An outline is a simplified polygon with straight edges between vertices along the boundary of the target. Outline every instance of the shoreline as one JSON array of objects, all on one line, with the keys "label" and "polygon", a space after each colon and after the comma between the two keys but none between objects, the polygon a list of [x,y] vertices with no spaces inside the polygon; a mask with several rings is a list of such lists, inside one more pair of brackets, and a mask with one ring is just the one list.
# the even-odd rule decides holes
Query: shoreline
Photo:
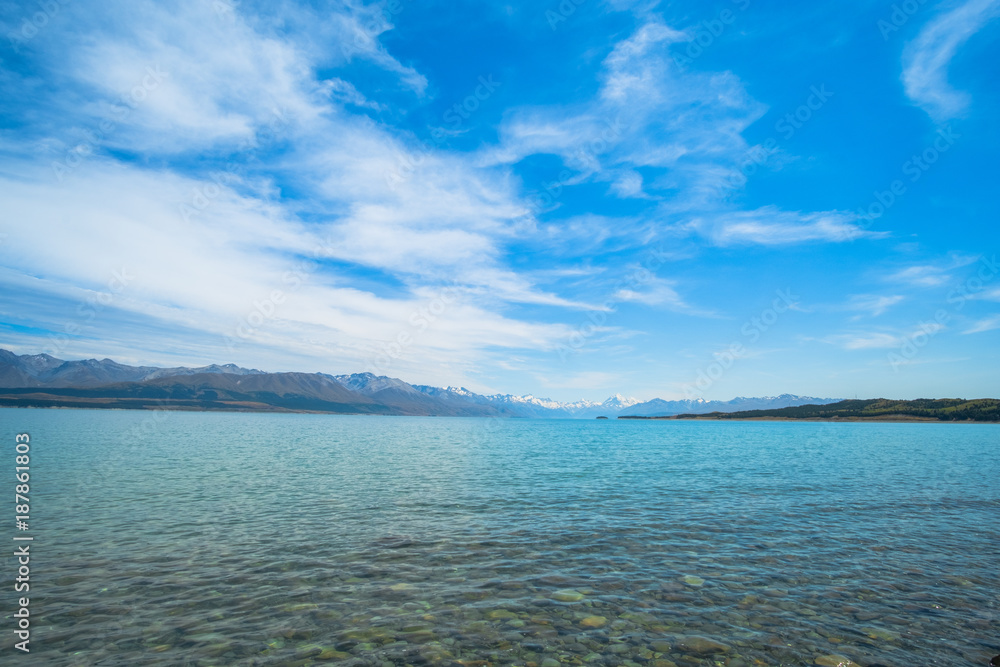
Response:
[{"label": "shoreline", "polygon": [[[0,404],[0,409],[73,410],[85,410],[113,412],[161,412],[294,415],[314,415],[380,417],[411,417],[477,419],[509,419],[515,421],[532,421],[532,418],[516,417],[435,415],[347,412],[309,411],[305,410],[241,408],[236,406],[220,408],[201,408],[185,406],[130,407],[89,405],[20,405]],[[952,420],[943,420],[931,418],[905,417],[894,418],[882,417],[861,417],[807,418],[767,417],[720,418],[716,417],[635,417],[629,416],[606,420],[580,419],[555,419],[533,418],[538,421],[574,421],[584,423],[596,421],[646,422],[661,421],[690,422],[779,422],[866,423],[929,424],[1000,424],[1000,421]]]},{"label": "shoreline", "polygon": [[819,417],[801,418],[779,417],[743,417],[739,418],[709,417],[621,417],[617,418],[623,421],[673,421],[696,422],[791,422],[858,423],[868,422],[875,423],[924,423],[947,424],[1000,424],[1000,421],[954,420],[943,420],[932,418],[925,418],[902,416],[897,418],[889,417],[837,417],[825,418]]}]

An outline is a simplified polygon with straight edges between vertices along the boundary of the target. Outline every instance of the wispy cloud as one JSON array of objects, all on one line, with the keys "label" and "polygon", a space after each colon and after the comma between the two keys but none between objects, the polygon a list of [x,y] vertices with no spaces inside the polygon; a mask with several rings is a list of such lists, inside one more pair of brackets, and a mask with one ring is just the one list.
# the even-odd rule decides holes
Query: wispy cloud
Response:
[{"label": "wispy cloud", "polygon": [[927,265],[921,266],[913,266],[899,271],[888,276],[888,280],[895,282],[904,283],[916,286],[931,287],[942,285],[950,281],[952,277],[946,270],[940,267]]},{"label": "wispy cloud", "polygon": [[905,333],[886,331],[867,332],[861,331],[828,336],[822,341],[834,345],[848,350],[894,349],[899,347],[919,334],[923,336],[935,334],[945,329],[943,325],[936,323],[928,323],[912,331]]},{"label": "wispy cloud", "polygon": [[721,213],[692,220],[688,225],[721,246],[746,245],[769,245],[774,246],[816,242],[846,242],[866,238],[882,238],[884,234],[865,230],[856,224],[858,217],[853,214],[835,211],[820,213],[804,213],[783,211],[772,206],[755,210]]},{"label": "wispy cloud", "polygon": [[886,349],[898,347],[904,339],[899,335],[881,332],[869,332],[865,333],[843,334],[827,337],[824,342],[836,345],[848,350]]},{"label": "wispy cloud", "polygon": [[966,334],[971,334],[982,333],[995,330],[1000,329],[1000,315],[996,315],[980,320],[967,330],[962,333]]},{"label": "wispy cloud", "polygon": [[877,295],[853,295],[844,308],[851,311],[861,311],[873,317],[877,317],[883,314],[891,307],[904,301],[905,297],[898,295],[889,296]]},{"label": "wispy cloud", "polygon": [[670,46],[695,39],[694,33],[673,29],[657,17],[648,17],[604,59],[595,98],[575,105],[518,108],[509,112],[500,130],[500,144],[480,152],[481,164],[516,164],[532,155],[555,155],[579,175],[572,182],[608,182],[610,192],[623,199],[664,200],[657,210],[650,213],[651,221],[658,226],[671,219],[680,223],[669,225],[671,233],[684,229],[706,237],[718,245],[786,245],[821,242],[842,242],[885,236],[859,227],[855,214],[836,211],[818,212],[785,211],[774,205],[748,211],[734,210],[719,199],[720,185],[736,174],[750,147],[741,133],[764,114],[766,107],[750,97],[739,78],[729,72],[681,72],[670,55]]},{"label": "wispy cloud", "polygon": [[321,88],[334,100],[342,104],[372,109],[378,111],[385,106],[369,100],[362,94],[357,89],[351,82],[338,78],[331,78],[324,82]]},{"label": "wispy cloud", "polygon": [[941,122],[962,114],[970,102],[969,94],[953,89],[948,80],[948,68],[958,49],[990,21],[1000,15],[1000,0],[969,0],[959,6],[937,17],[927,24],[915,40],[907,45],[903,59],[904,69],[902,77],[906,92],[912,101],[930,114],[936,121]]},{"label": "wispy cloud", "polygon": [[714,313],[693,306],[686,302],[676,289],[678,283],[674,281],[655,278],[640,286],[620,289],[612,296],[613,300],[628,303],[635,303],[653,307],[659,307],[676,312],[703,317],[717,317]]},{"label": "wispy cloud", "polygon": [[1000,288],[996,288],[989,290],[985,290],[981,293],[969,295],[968,299],[977,300],[983,300],[987,301],[1000,302]]},{"label": "wispy cloud", "polygon": [[[60,90],[47,91],[48,135],[40,150],[27,135],[0,171],[0,202],[9,219],[37,221],[13,227],[5,240],[5,264],[16,271],[45,278],[32,288],[72,309],[77,286],[95,289],[124,266],[137,276],[127,295],[113,304],[116,314],[86,327],[90,335],[109,336],[112,322],[159,332],[184,329],[188,347],[204,348],[207,359],[231,356],[223,341],[262,302],[278,291],[285,300],[271,317],[239,342],[248,348],[323,359],[356,370],[380,345],[412,330],[443,285],[451,286],[458,298],[433,319],[433,329],[410,346],[410,355],[438,366],[471,363],[492,348],[546,350],[571,332],[570,326],[505,316],[512,303],[591,311],[595,306],[539,289],[529,277],[506,266],[502,245],[525,231],[511,222],[526,208],[504,173],[473,169],[461,156],[419,148],[407,134],[372,122],[363,112],[382,107],[346,78],[315,75],[360,58],[376,64],[403,89],[421,92],[427,81],[389,56],[378,37],[392,26],[376,21],[382,9],[344,6],[313,22],[307,5],[288,12],[278,27],[267,15],[217,14],[211,3],[180,2],[170,8],[152,3],[111,3],[75,17],[92,32],[65,32],[57,49],[39,54],[39,67],[65,67]],[[147,66],[163,71],[163,80],[60,182],[49,169],[50,160],[64,156],[78,128],[96,127],[113,114],[119,97],[147,75]],[[259,130],[280,114],[280,153],[258,143]],[[408,155],[421,167],[393,187],[385,177]],[[366,272],[379,278],[360,284],[352,278]],[[3,290],[20,287],[9,275]],[[118,349],[124,352],[133,344],[124,339]],[[89,101],[76,105],[74,91]]]},{"label": "wispy cloud", "polygon": [[953,255],[949,261],[915,265],[900,269],[886,276],[886,281],[904,284],[916,287],[935,287],[943,285],[954,280],[952,272],[956,269],[967,266],[977,261],[977,257],[971,256]]},{"label": "wispy cloud", "polygon": [[582,174],[582,178],[611,183],[617,195],[629,197],[642,193],[643,178],[635,168],[651,170],[650,182],[644,188],[646,192],[676,188],[661,177],[668,171],[691,187],[721,162],[734,171],[736,161],[748,148],[740,133],[763,114],[765,107],[748,95],[739,79],[730,73],[681,73],[671,58],[670,45],[691,40],[694,35],[671,28],[660,17],[650,16],[630,35],[616,44],[604,61],[598,77],[599,87],[594,98],[577,104],[517,108],[509,112],[500,130],[501,143],[482,152],[483,163],[513,164],[531,155],[549,154],[561,157],[566,165]]}]

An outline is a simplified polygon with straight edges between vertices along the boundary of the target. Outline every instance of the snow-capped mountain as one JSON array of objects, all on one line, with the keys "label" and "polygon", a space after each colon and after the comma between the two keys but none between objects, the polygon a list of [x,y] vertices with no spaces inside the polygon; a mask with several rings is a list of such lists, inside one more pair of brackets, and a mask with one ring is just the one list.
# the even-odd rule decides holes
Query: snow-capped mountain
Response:
[{"label": "snow-capped mountain", "polygon": [[637,398],[625,397],[620,394],[616,394],[609,398],[602,403],[601,407],[610,410],[615,410],[620,411],[641,403]]},{"label": "snow-capped mountain", "polygon": [[359,374],[327,376],[347,388],[366,395],[370,395],[387,390],[397,390],[407,393],[419,393],[414,387],[400,380],[383,376],[376,376],[371,373],[359,373]]},{"label": "snow-capped mountain", "polygon": [[574,402],[561,402],[532,395],[521,395],[503,394],[481,395],[462,387],[440,388],[416,385],[415,389],[428,395],[451,401],[470,401],[480,405],[486,405],[494,407],[499,415],[534,418],[589,419],[599,416],[615,417],[625,408],[638,404],[638,400],[617,394],[601,403],[585,400]]},{"label": "snow-capped mountain", "polygon": [[591,401],[563,402],[537,396],[505,394],[482,395],[462,387],[434,387],[410,384],[398,379],[366,373],[334,376],[322,373],[268,373],[231,364],[169,368],[127,366],[109,359],[66,361],[44,354],[19,355],[0,349],[0,388],[68,388],[93,390],[105,398],[129,396],[135,385],[153,386],[158,391],[180,391],[186,395],[230,393],[232,400],[247,401],[247,391],[257,400],[272,400],[275,395],[283,398],[279,407],[308,410],[389,414],[459,416],[489,416],[558,419],[593,419],[600,416],[611,418],[622,416],[665,416],[782,408],[810,404],[828,404],[839,400],[788,395],[758,398],[739,397],[729,401],[682,400],[670,401],[659,399],[643,402],[617,394],[600,403]]},{"label": "snow-capped mountain", "polygon": [[707,401],[703,399],[695,399],[672,401],[657,399],[631,406],[621,411],[620,416],[672,416],[680,414],[705,414],[713,412],[737,412],[749,410],[764,410],[813,404],[818,405],[833,403],[842,399],[808,397],[786,394],[775,397],[762,397],[758,398],[738,397],[730,401]]},{"label": "snow-capped mountain", "polygon": [[492,395],[481,395],[462,387],[453,387],[441,388],[425,386],[415,386],[418,391],[452,404],[459,403],[470,403],[491,408],[499,416],[531,418],[572,418],[573,414],[560,403],[549,399],[537,398],[531,395],[521,396],[496,394]]}]

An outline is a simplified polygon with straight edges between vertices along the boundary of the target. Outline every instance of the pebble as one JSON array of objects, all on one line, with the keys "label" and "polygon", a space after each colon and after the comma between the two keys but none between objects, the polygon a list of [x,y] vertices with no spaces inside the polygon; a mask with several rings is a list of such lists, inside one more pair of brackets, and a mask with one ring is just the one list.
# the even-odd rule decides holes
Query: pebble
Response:
[{"label": "pebble", "polygon": [[571,589],[564,589],[553,592],[550,597],[556,601],[565,602],[577,602],[583,600],[585,596],[578,591]]},{"label": "pebble", "polygon": [[316,656],[320,654],[324,651],[323,647],[318,645],[307,645],[298,648],[296,655],[297,658],[306,658]]},{"label": "pebble", "polygon": [[338,651],[331,648],[325,648],[322,652],[315,656],[316,659],[323,660],[342,660],[350,658],[350,654]]},{"label": "pebble", "polygon": [[725,644],[700,636],[687,636],[678,642],[679,646],[684,649],[700,654],[704,654],[725,653],[731,651],[731,647]]},{"label": "pebble", "polygon": [[899,634],[885,629],[872,627],[867,627],[862,629],[863,632],[872,639],[880,639],[888,641],[894,641],[899,639]]},{"label": "pebble", "polygon": [[[184,597],[184,577],[166,579],[165,591],[176,592],[176,602],[145,627],[124,620],[134,596],[125,586],[106,590],[78,608],[54,611],[46,622],[62,630],[57,642],[68,654],[92,664],[109,660],[122,664],[142,664],[128,652],[171,652],[171,662],[210,667],[221,664],[343,664],[347,667],[497,667],[519,665],[526,667],[762,667],[773,664],[860,667],[835,648],[873,667],[874,652],[894,656],[892,666],[964,663],[1000,667],[1000,655],[991,662],[981,650],[992,643],[988,596],[952,580],[960,592],[926,586],[928,579],[940,580],[937,566],[886,582],[855,574],[883,559],[867,560],[870,550],[858,550],[858,561],[814,579],[793,556],[780,556],[765,564],[756,550],[769,550],[769,555],[807,553],[803,546],[783,541],[770,546],[715,547],[715,532],[701,528],[685,537],[702,555],[693,560],[680,551],[652,550],[651,536],[671,533],[671,525],[652,521],[649,526],[626,530],[598,546],[576,533],[545,541],[530,530],[484,536],[480,545],[455,538],[445,546],[411,547],[413,554],[359,554],[357,559],[344,559],[339,574],[312,568],[304,578],[288,568],[268,569],[276,582],[258,601],[250,579],[227,578],[208,587],[206,602]],[[119,622],[120,643],[77,639],[83,619],[89,624]],[[520,559],[545,544],[537,564]],[[246,617],[251,636],[236,625]],[[327,556],[320,550],[312,556],[326,562]],[[914,550],[902,558],[924,558]]]},{"label": "pebble", "polygon": [[815,664],[824,667],[861,667],[844,656],[833,654],[818,657],[814,660]]}]

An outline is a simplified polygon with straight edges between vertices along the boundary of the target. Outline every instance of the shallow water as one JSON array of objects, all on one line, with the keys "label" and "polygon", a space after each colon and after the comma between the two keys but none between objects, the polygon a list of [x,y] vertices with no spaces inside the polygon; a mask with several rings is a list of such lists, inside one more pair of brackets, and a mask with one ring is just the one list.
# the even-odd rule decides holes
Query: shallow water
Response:
[{"label": "shallow water", "polygon": [[[11,661],[22,665],[456,665],[617,665],[659,667],[702,665],[809,665],[843,655],[861,665],[986,665],[1000,650],[1000,486],[1000,427],[990,425],[896,424],[590,422],[2,409],[0,417],[11,455],[14,432],[31,432],[32,651]],[[12,656],[14,594],[4,586],[5,655]],[[8,557],[5,578],[17,567]]]}]

